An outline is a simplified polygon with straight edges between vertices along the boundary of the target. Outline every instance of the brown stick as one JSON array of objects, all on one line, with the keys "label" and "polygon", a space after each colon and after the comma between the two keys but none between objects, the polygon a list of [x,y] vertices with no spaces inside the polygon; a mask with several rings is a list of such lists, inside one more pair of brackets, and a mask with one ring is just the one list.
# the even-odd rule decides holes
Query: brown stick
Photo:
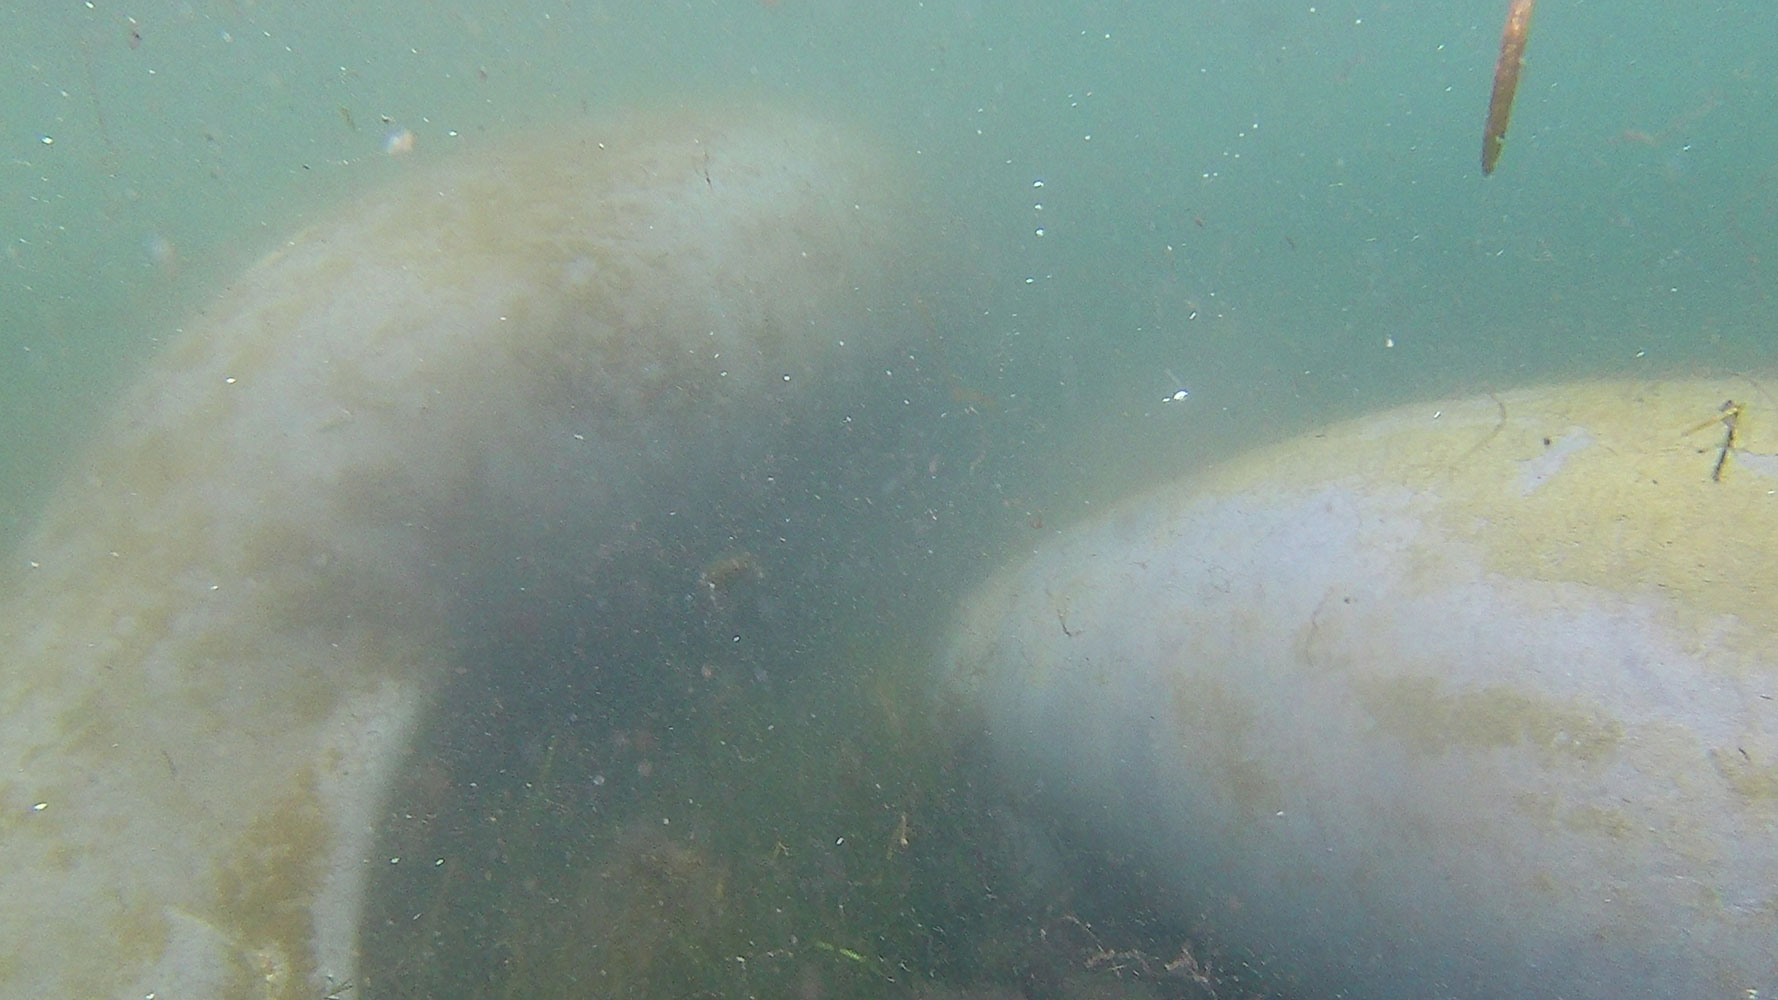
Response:
[{"label": "brown stick", "polygon": [[1501,153],[1521,69],[1532,13],[1536,0],[1512,0],[1503,32],[1500,52],[1496,68],[1484,134],[1482,168],[1484,176],[1492,172]]}]

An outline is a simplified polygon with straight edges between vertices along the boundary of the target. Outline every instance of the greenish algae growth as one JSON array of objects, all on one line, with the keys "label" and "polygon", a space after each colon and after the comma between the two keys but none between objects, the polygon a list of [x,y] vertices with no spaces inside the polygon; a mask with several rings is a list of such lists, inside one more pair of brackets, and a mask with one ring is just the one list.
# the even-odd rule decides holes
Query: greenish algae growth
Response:
[{"label": "greenish algae growth", "polygon": [[293,783],[299,790],[264,813],[243,833],[228,863],[220,871],[213,925],[229,930],[242,959],[245,988],[234,995],[262,1000],[306,1000],[313,995],[308,985],[313,974],[311,948],[314,935],[312,912],[315,891],[322,883],[320,868],[331,840],[312,770]]},{"label": "greenish algae growth", "polygon": [[1213,780],[1232,805],[1240,810],[1240,822],[1247,823],[1277,813],[1286,804],[1278,783],[1249,750],[1260,741],[1254,707],[1210,675],[1199,673],[1184,675],[1170,673],[1171,716],[1177,720],[1184,744],[1178,749],[1193,769]]},{"label": "greenish algae growth", "polygon": [[1778,803],[1778,765],[1758,763],[1738,750],[1714,748],[1708,752],[1713,767],[1734,793],[1751,803],[1758,803],[1769,807]]},{"label": "greenish algae growth", "polygon": [[1530,697],[1502,686],[1452,693],[1431,677],[1356,679],[1354,685],[1361,703],[1384,732],[1401,740],[1417,753],[1430,754],[1504,747],[1525,747],[1547,765],[1559,763],[1598,763],[1618,750],[1625,736],[1622,723],[1576,706]]},{"label": "greenish algae growth", "polygon": [[1573,833],[1599,835],[1616,840],[1625,840],[1637,835],[1642,829],[1623,811],[1589,804],[1569,805],[1552,795],[1526,792],[1514,796],[1514,805],[1519,813],[1535,820],[1548,829],[1561,829]]}]

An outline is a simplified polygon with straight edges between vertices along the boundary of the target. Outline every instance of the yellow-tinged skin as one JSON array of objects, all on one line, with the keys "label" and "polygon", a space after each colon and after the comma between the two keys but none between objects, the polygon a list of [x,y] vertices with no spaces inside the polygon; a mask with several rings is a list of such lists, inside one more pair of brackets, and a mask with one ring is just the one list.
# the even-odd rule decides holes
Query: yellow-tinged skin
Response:
[{"label": "yellow-tinged skin", "polygon": [[1307,995],[1601,1000],[1634,994],[1698,1000],[1768,988],[1778,979],[1778,728],[1778,443],[1770,431],[1778,399],[1761,376],[1728,376],[1561,384],[1395,408],[1268,445],[1120,503],[995,574],[964,606],[947,658],[947,708],[973,732],[986,733],[1013,779],[1051,790],[1038,800],[1110,850],[1132,853],[1180,898],[1209,901],[1191,914],[1228,946],[1249,951]]},{"label": "yellow-tinged skin", "polygon": [[[1515,390],[1458,402],[1417,404],[1320,430],[1325,449],[1265,448],[1216,468],[1195,482],[1205,492],[1232,492],[1261,484],[1272,489],[1377,473],[1414,491],[1463,498],[1439,508],[1450,536],[1476,541],[1488,555],[1489,568],[1519,577],[1617,588],[1660,587],[1700,614],[1732,613],[1778,622],[1778,561],[1768,557],[1769,533],[1778,529],[1778,476],[1766,457],[1778,455],[1778,381],[1733,375],[1706,379],[1589,382]],[[1723,453],[1725,399],[1736,406],[1735,442],[1715,479],[1712,474]],[[1542,461],[1549,471],[1538,487],[1523,494],[1511,485],[1538,472]],[[1567,441],[1573,452],[1544,460]]]}]

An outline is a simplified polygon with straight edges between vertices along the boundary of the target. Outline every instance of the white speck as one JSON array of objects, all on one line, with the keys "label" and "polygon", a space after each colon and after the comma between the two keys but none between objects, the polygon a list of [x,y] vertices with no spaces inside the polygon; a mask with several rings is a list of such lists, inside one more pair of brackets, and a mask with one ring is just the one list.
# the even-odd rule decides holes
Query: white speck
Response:
[{"label": "white speck", "polygon": [[40,142],[45,145],[53,145],[54,141],[53,137],[46,135],[40,136]]},{"label": "white speck", "polygon": [[1176,388],[1172,393],[1162,398],[1165,403],[1175,402],[1184,402],[1189,396],[1189,390],[1183,387],[1181,379],[1168,369],[1162,369],[1168,378]]},{"label": "white speck", "polygon": [[1383,345],[1387,348],[1394,348],[1395,343],[1392,337],[1386,337]]},{"label": "white speck", "polygon": [[223,378],[224,384],[232,385],[236,383],[236,378],[232,376]]},{"label": "white speck", "polygon": [[47,802],[37,802],[31,807],[34,812],[43,812],[47,807]]}]

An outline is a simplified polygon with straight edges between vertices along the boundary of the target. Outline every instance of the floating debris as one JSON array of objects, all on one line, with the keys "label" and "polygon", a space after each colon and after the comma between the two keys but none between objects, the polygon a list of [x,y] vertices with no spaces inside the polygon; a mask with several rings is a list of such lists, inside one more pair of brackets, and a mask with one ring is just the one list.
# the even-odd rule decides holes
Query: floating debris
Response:
[{"label": "floating debris", "polygon": [[735,585],[745,580],[759,580],[764,578],[764,572],[753,553],[745,550],[736,550],[718,557],[705,565],[698,574],[698,584],[707,594],[712,604],[720,606],[726,603],[724,598]]},{"label": "floating debris", "polygon": [[1491,174],[1501,153],[1521,70],[1531,17],[1536,0],[1512,0],[1503,32],[1500,52],[1496,68],[1484,135],[1482,166],[1484,175]]}]

